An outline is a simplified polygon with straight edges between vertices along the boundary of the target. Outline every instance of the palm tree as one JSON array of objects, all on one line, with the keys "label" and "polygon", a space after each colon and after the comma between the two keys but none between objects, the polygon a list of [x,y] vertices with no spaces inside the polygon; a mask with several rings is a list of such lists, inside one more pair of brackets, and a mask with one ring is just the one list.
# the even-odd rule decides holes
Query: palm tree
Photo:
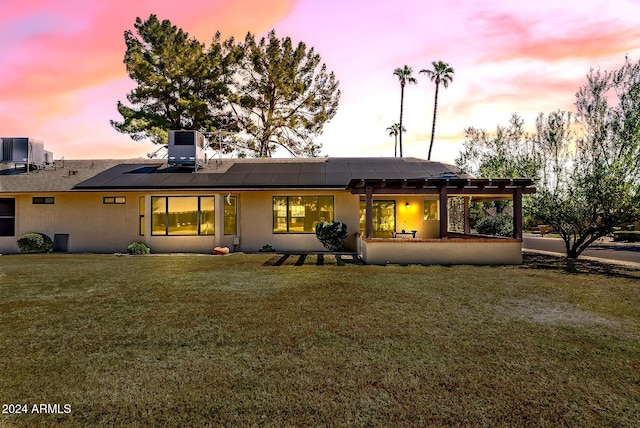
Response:
[{"label": "palm tree", "polygon": [[403,157],[402,138],[402,134],[403,126],[402,128],[403,110],[404,90],[406,83],[415,84],[417,83],[417,80],[412,76],[413,70],[405,64],[403,68],[396,68],[393,74],[397,76],[399,79],[401,87],[401,102],[400,109],[399,132],[399,137],[400,157]]},{"label": "palm tree", "polygon": [[394,157],[397,157],[398,141],[398,136],[400,132],[400,128],[404,132],[406,132],[406,128],[404,126],[400,127],[400,123],[394,123],[394,124],[386,129],[389,133],[388,135],[390,136],[394,136],[395,144],[394,153]]},{"label": "palm tree", "polygon": [[423,69],[418,73],[425,73],[436,86],[432,127],[431,138],[428,156],[428,160],[430,160],[434,138],[438,100],[438,89],[441,82],[446,89],[453,79],[454,69],[442,61],[432,61],[433,69]]}]

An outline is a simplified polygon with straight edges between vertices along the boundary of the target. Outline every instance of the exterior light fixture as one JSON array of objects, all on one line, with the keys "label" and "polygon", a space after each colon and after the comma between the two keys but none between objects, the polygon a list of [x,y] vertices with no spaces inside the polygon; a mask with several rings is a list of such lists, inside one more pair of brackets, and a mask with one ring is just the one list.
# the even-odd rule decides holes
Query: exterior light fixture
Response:
[{"label": "exterior light fixture", "polygon": [[410,206],[409,202],[406,202],[405,207],[408,208],[409,208],[409,204]]}]

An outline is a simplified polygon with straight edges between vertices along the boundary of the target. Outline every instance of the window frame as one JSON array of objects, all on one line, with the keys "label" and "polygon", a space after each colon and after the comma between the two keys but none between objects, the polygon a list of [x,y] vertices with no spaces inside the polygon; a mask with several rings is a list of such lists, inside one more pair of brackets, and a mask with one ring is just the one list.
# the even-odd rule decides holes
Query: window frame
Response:
[{"label": "window frame", "polygon": [[50,205],[55,204],[55,197],[51,196],[33,196],[32,199],[32,205]]},{"label": "window frame", "polygon": [[[179,196],[151,196],[151,236],[189,236],[193,237],[198,236],[215,236],[215,195],[206,196],[196,195],[183,195]],[[197,234],[188,234],[170,233],[169,230],[170,225],[169,218],[170,213],[169,208],[169,200],[179,198],[197,198],[197,209],[196,213],[197,221]],[[206,198],[211,198],[213,210],[212,213],[212,229],[211,233],[202,233],[202,212],[202,199]],[[164,199],[164,233],[158,233],[154,231],[154,223],[155,213],[153,208],[155,199]]]},{"label": "window frame", "polygon": [[[397,223],[398,217],[397,213],[398,203],[396,199],[373,199],[372,203],[374,212],[372,215],[378,210],[383,208],[379,206],[381,203],[392,204],[393,206],[393,228],[386,230],[375,229],[382,224],[380,221],[376,221],[376,217],[373,218],[373,228],[372,232],[374,238],[388,238],[392,237],[398,226]],[[366,227],[366,218],[364,224],[362,220],[363,215],[366,216],[366,208],[365,206],[366,202],[364,199],[360,199],[360,215],[361,219],[360,224],[360,233],[364,235]]]},{"label": "window frame", "polygon": [[140,195],[139,200],[139,236],[145,236],[145,208],[146,210],[145,201],[145,197]]},{"label": "window frame", "polygon": [[16,198],[0,198],[0,202],[7,202],[7,204],[11,206],[13,212],[12,215],[4,214],[0,211],[0,221],[4,222],[5,221],[11,226],[7,229],[12,233],[10,234],[3,234],[5,233],[0,234],[0,237],[15,237],[15,230],[16,208]]},{"label": "window frame", "polygon": [[103,196],[103,204],[108,205],[121,205],[126,204],[126,197],[124,196]]},{"label": "window frame", "polygon": [[[290,201],[295,198],[316,198],[316,204],[317,208],[314,212],[318,215],[315,216],[319,218],[320,206],[320,202],[321,198],[331,198],[331,204],[330,221],[335,220],[335,195],[274,195],[272,198],[272,234],[277,235],[291,234],[304,235],[315,234],[315,230],[309,231],[291,231],[291,221],[293,217],[298,219],[302,218],[306,220],[307,214],[306,208],[304,216],[296,215],[297,216],[292,215],[293,211]],[[276,215],[280,210],[276,210],[276,200],[285,200],[285,215]],[[277,231],[276,227],[280,218],[285,220],[286,229],[282,231]],[[315,220],[316,224],[321,220]]]},{"label": "window frame", "polygon": [[[424,199],[423,206],[423,221],[440,221],[440,201],[437,199]],[[433,203],[435,203],[436,211],[435,209],[435,214],[436,218],[434,219],[426,218],[431,215],[427,213],[427,204],[429,204],[429,209]]]}]

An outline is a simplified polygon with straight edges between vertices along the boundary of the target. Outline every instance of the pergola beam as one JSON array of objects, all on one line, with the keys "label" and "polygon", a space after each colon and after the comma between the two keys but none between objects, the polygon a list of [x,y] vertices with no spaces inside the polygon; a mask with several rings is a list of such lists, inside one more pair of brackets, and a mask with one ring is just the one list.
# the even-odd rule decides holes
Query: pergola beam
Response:
[{"label": "pergola beam", "polygon": [[[535,189],[528,187],[517,187],[487,188],[482,189],[474,187],[472,188],[464,187],[464,188],[449,186],[445,186],[448,190],[448,195],[453,196],[478,195],[497,195],[495,196],[504,195],[511,196],[516,189],[521,189],[522,194],[530,194],[535,193]],[[426,187],[422,188],[416,187],[398,188],[390,187],[388,182],[385,188],[372,187],[372,194],[401,194],[405,195],[410,194],[435,195],[439,195],[440,191],[440,187]],[[351,194],[365,194],[365,188],[350,188]]]}]

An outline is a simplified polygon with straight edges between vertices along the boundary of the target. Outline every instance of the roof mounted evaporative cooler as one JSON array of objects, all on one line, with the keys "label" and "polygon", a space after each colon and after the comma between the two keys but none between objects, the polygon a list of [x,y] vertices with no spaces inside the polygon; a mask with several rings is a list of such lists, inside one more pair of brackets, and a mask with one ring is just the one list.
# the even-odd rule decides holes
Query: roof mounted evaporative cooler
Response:
[{"label": "roof mounted evaporative cooler", "polygon": [[16,165],[23,165],[27,166],[31,169],[43,169],[45,166],[53,163],[53,153],[49,151],[44,150],[44,143],[40,141],[24,137],[2,137],[0,145],[0,163],[12,163]]},{"label": "roof mounted evaporative cooler", "polygon": [[206,142],[203,134],[197,131],[191,130],[169,130],[168,147],[168,164],[171,165],[192,167],[196,168],[203,165],[206,162],[204,149],[206,148]]}]

